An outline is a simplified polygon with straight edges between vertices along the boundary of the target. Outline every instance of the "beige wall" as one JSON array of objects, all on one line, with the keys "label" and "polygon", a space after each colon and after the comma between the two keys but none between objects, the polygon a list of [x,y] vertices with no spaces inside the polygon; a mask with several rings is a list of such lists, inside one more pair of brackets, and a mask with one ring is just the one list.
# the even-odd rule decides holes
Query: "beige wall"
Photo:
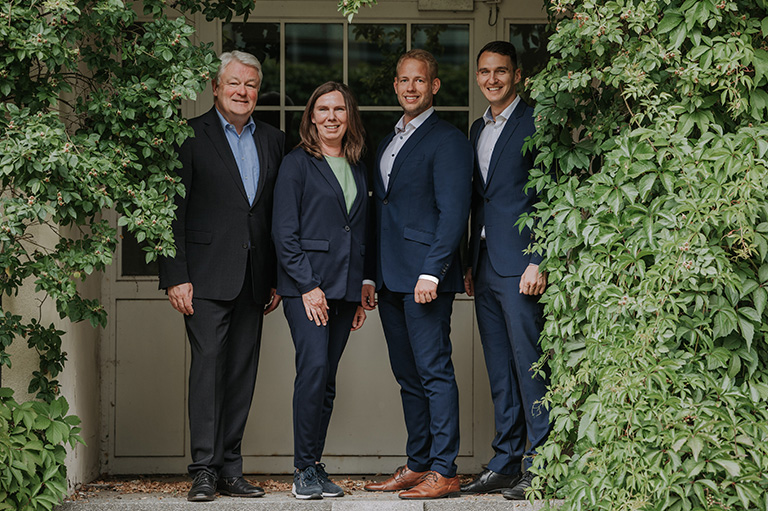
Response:
[{"label": "beige wall", "polygon": [[[40,302],[44,297],[41,293],[34,293],[34,285],[31,278],[16,297],[3,296],[3,309],[26,319],[40,317],[44,326],[52,323],[65,332],[61,349],[68,354],[63,373],[58,378],[61,385],[61,393],[67,400],[70,406],[69,413],[81,417],[81,436],[87,445],[78,445],[73,449],[68,449],[66,461],[69,486],[73,489],[77,484],[90,481],[99,475],[100,388],[99,347],[102,329],[94,329],[87,321],[76,324],[60,319],[52,299],[45,300],[41,307]],[[17,338],[9,350],[13,368],[3,367],[1,385],[14,389],[14,398],[19,402],[35,398],[26,392],[32,372],[38,369],[38,357],[36,352],[28,347],[25,339]],[[92,274],[80,287],[81,293],[88,298],[99,298],[101,279],[101,274]],[[44,227],[31,230],[37,242],[49,246],[55,245],[57,239],[50,229]]]}]

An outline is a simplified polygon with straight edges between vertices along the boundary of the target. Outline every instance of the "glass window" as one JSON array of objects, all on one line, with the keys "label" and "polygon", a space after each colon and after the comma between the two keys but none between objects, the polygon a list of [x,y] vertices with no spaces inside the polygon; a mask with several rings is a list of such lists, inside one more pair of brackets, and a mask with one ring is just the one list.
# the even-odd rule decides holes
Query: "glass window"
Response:
[{"label": "glass window", "polygon": [[349,85],[355,94],[360,105],[373,106],[390,106],[397,107],[398,103],[392,87],[397,60],[405,52],[406,44],[406,25],[359,24],[349,25],[349,54],[348,58],[349,72]]},{"label": "glass window", "polygon": [[328,81],[343,81],[343,24],[303,23],[289,23],[285,25],[286,41],[285,91],[286,101],[290,100],[294,105],[305,106],[316,86]]},{"label": "glass window", "polygon": [[412,29],[412,47],[424,49],[433,54],[439,63],[439,75],[441,82],[441,89],[435,97],[435,106],[467,106],[469,101],[469,26],[465,24],[413,24]]},{"label": "glass window", "polygon": [[137,242],[136,237],[123,226],[121,229],[121,254],[122,270],[121,272],[123,276],[157,276],[159,272],[159,267],[156,260],[148,264],[145,261],[145,251],[142,249],[148,244],[145,242]]},{"label": "glass window", "polygon": [[550,56],[547,47],[549,37],[551,33],[546,24],[510,24],[510,36],[509,40],[515,47],[518,57],[518,65],[520,66],[522,74],[522,86],[520,92],[522,97],[529,102],[529,97],[525,90],[525,79],[534,75],[545,68]]}]

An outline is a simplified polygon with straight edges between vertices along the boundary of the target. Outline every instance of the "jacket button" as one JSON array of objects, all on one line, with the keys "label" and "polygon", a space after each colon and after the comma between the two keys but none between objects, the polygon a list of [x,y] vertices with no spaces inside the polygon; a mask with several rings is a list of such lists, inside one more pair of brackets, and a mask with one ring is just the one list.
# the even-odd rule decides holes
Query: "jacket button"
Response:
[{"label": "jacket button", "polygon": [[248,215],[249,217],[253,217],[253,213],[251,212],[249,212]]},{"label": "jacket button", "polygon": [[350,231],[350,226],[346,225],[345,224],[344,230],[348,232]]},{"label": "jacket button", "polygon": [[243,249],[247,249],[248,248],[248,244],[244,243],[243,242],[242,247]]},{"label": "jacket button", "polygon": [[485,200],[486,203],[489,203],[490,201],[489,197],[488,199],[487,197]]},{"label": "jacket button", "polygon": [[388,203],[388,199],[384,199],[383,202],[384,205],[387,205]]}]

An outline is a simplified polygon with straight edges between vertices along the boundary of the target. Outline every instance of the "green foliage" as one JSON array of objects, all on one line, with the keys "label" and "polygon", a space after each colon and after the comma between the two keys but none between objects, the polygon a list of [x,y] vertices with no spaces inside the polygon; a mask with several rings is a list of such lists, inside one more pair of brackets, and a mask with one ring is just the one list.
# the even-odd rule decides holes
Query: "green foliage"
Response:
[{"label": "green foliage", "polygon": [[[139,241],[147,241],[146,260],[174,253],[170,225],[174,215],[174,195],[184,191],[174,171],[179,165],[173,148],[192,132],[178,112],[182,99],[194,99],[217,70],[217,61],[209,46],[190,43],[194,31],[183,16],[169,20],[163,0],[147,0],[142,3],[150,21],[138,24],[133,4],[117,0],[26,0],[0,4],[0,249],[0,296],[18,294],[20,286],[33,284],[42,297],[37,318],[26,319],[0,309],[0,365],[12,366],[6,349],[18,338],[39,354],[39,366],[31,376],[28,391],[41,400],[18,405],[5,388],[0,390],[0,457],[0,509],[49,509],[67,494],[63,444],[79,441],[76,417],[65,417],[67,406],[56,381],[66,360],[61,338],[64,332],[42,321],[42,303],[50,299],[61,317],[104,327],[107,315],[98,301],[81,297],[77,283],[111,263],[118,239],[116,229],[100,216],[104,210],[113,209],[120,214],[119,225],[125,225]],[[213,2],[187,2],[187,9],[209,11]],[[224,9],[239,9],[240,1]]]},{"label": "green foliage", "polygon": [[354,15],[358,13],[360,8],[366,6],[371,7],[378,2],[376,0],[338,0],[338,11],[342,13],[342,15],[346,17],[350,23],[352,22]]},{"label": "green foliage", "polygon": [[538,162],[553,172],[534,171],[530,184],[541,190],[542,200],[535,215],[522,221],[536,225],[535,249],[546,251],[550,285],[543,299],[548,320],[541,340],[554,382],[547,398],[554,430],[541,452],[537,494],[566,498],[564,510],[639,510],[768,509],[768,288],[768,45],[768,3],[764,0],[696,0],[618,1],[552,0],[550,7],[554,29],[548,48],[554,58],[530,83],[536,107]]},{"label": "green foliage", "polygon": [[12,399],[12,392],[4,387],[0,392],[0,510],[17,511],[32,511],[51,510],[67,492],[64,458],[66,454],[65,445],[73,447],[77,442],[82,443],[80,436],[79,419],[75,416],[67,415],[68,407],[66,400],[60,397],[49,402],[31,401],[20,404]]}]

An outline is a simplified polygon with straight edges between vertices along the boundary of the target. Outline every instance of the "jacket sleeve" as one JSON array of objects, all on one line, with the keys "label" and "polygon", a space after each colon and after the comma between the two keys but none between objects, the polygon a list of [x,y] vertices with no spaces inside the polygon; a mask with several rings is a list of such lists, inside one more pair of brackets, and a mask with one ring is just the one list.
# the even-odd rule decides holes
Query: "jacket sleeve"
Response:
[{"label": "jacket sleeve", "polygon": [[473,150],[467,138],[458,129],[449,129],[436,148],[433,169],[433,182],[435,202],[438,212],[438,217],[434,238],[421,269],[421,274],[433,275],[441,280],[446,274],[466,230],[469,213],[471,193],[471,183],[473,168]]},{"label": "jacket sleeve", "polygon": [[172,229],[176,253],[174,257],[159,257],[159,289],[165,289],[180,284],[190,282],[187,265],[185,232],[186,216],[189,194],[192,187],[193,174],[192,153],[192,138],[188,138],[177,151],[178,157],[182,165],[178,172],[185,189],[184,195],[177,194],[175,198],[176,216],[172,224]]},{"label": "jacket sleeve", "polygon": [[302,157],[303,153],[293,152],[284,158],[279,170],[274,193],[274,203],[272,225],[272,233],[278,263],[289,277],[294,281],[299,292],[303,294],[321,285],[321,278],[313,272],[309,259],[301,248],[301,219],[302,201],[306,180],[306,157]]}]

